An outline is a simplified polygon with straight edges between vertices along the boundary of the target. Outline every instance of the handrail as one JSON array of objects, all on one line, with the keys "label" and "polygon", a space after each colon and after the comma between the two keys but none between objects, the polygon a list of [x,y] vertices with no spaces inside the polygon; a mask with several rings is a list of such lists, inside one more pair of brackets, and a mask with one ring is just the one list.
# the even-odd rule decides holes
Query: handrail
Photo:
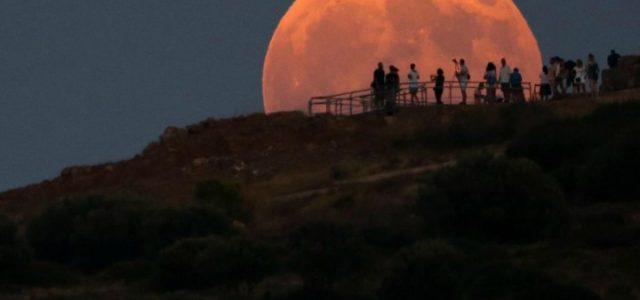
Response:
[{"label": "handrail", "polygon": [[[315,115],[315,108],[320,106],[324,108],[322,113],[340,115],[351,115],[365,113],[372,111],[380,110],[380,107],[376,107],[374,102],[375,92],[372,88],[369,88],[326,96],[318,96],[310,98],[308,110],[310,115]],[[428,82],[418,82],[418,88],[417,101],[411,101],[410,88],[410,83],[406,82],[401,83],[396,98],[396,105],[401,107],[424,106],[437,102],[434,90],[435,86],[435,82],[430,81]],[[498,83],[493,89],[502,92],[496,95],[502,95],[503,99],[507,96],[513,101],[536,101],[539,85],[534,85],[529,82],[522,82],[522,89],[515,89],[511,88],[507,91],[502,91]],[[445,81],[443,85],[443,100],[444,104],[452,105],[462,102],[462,89],[460,81]],[[475,98],[475,92],[478,87],[486,82],[476,81],[469,81],[466,88],[468,104],[478,104]],[[484,87],[483,91],[486,96],[487,87]]]}]

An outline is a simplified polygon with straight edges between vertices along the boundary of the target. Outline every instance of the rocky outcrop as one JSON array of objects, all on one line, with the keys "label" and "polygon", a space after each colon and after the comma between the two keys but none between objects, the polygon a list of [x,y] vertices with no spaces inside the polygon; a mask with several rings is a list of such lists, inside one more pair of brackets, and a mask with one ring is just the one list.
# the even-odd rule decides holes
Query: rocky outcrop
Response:
[{"label": "rocky outcrop", "polygon": [[640,87],[640,56],[625,56],[620,59],[618,68],[612,69],[604,70],[602,75],[603,79],[602,88],[603,91],[615,91]]}]

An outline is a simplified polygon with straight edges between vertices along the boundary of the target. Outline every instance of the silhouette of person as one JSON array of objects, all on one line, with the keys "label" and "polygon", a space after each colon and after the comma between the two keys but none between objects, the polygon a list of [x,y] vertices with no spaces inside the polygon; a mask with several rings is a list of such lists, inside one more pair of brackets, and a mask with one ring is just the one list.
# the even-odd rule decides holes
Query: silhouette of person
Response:
[{"label": "silhouette of person", "polygon": [[476,105],[479,104],[483,103],[485,100],[485,96],[483,95],[483,91],[485,87],[485,85],[482,81],[475,90],[474,95],[474,101]]},{"label": "silhouette of person", "polygon": [[501,68],[499,78],[501,91],[502,91],[504,99],[505,102],[509,102],[511,97],[510,92],[510,78],[512,71],[505,58],[501,58]]},{"label": "silhouette of person", "polygon": [[583,62],[580,58],[576,61],[576,65],[574,68],[575,77],[574,82],[574,93],[577,94],[582,94],[586,93],[586,84],[588,80],[587,77],[587,72]]},{"label": "silhouette of person", "polygon": [[435,83],[435,87],[433,88],[436,98],[438,106],[439,105],[443,105],[442,98],[442,97],[444,90],[444,84],[445,80],[444,73],[443,69],[439,68],[437,71],[437,75],[432,75],[431,77],[431,81]]},{"label": "silhouette of person", "polygon": [[418,71],[416,69],[416,65],[411,63],[410,67],[410,71],[408,75],[410,91],[411,99],[411,105],[415,104],[420,101],[419,100],[417,95],[419,90],[419,83],[420,75]]},{"label": "silhouette of person", "polygon": [[567,91],[570,87],[572,88],[572,92],[575,93],[575,87],[573,86],[575,81],[576,75],[575,70],[576,64],[577,63],[571,60],[569,60],[564,63],[565,84]]},{"label": "silhouette of person", "polygon": [[523,88],[522,83],[523,79],[521,74],[518,68],[514,68],[513,72],[510,77],[510,95],[514,102],[524,102],[525,100]]},{"label": "silhouette of person", "polygon": [[372,87],[374,91],[374,105],[376,109],[380,109],[384,106],[385,92],[385,80],[386,74],[384,68],[383,62],[380,62],[377,69],[374,72],[373,78]]},{"label": "silhouette of person", "polygon": [[544,101],[548,101],[550,98],[552,94],[552,90],[551,83],[553,80],[550,75],[551,75],[547,66],[543,66],[542,72],[540,75],[540,92],[541,100]]},{"label": "silhouette of person", "polygon": [[386,103],[386,110],[388,115],[393,115],[396,111],[396,100],[397,94],[400,89],[400,78],[398,72],[399,70],[393,65],[389,67],[390,71],[386,76],[385,83],[387,96]]},{"label": "silhouette of person", "polygon": [[618,67],[619,60],[621,57],[615,50],[611,50],[611,54],[608,57],[608,64],[610,69],[614,69]]},{"label": "silhouette of person", "polygon": [[466,105],[467,103],[467,91],[468,83],[471,77],[467,66],[465,60],[461,58],[459,62],[455,59],[453,60],[456,66],[456,70],[455,75],[459,82],[462,96],[462,100],[461,104]]},{"label": "silhouette of person", "polygon": [[486,84],[487,94],[486,99],[488,103],[496,103],[496,90],[498,81],[497,76],[496,70],[498,70],[493,62],[488,63],[484,77]]},{"label": "silhouette of person", "polygon": [[562,96],[566,95],[566,91],[565,80],[566,75],[564,67],[564,60],[559,57],[555,57],[555,61],[552,67],[551,73],[553,71],[555,80],[554,85],[554,98],[559,98]]},{"label": "silhouette of person", "polygon": [[600,73],[600,69],[598,64],[595,59],[595,57],[593,54],[589,54],[588,58],[587,69],[587,77],[588,77],[591,94],[593,97],[597,97],[599,93],[599,89],[598,84]]}]

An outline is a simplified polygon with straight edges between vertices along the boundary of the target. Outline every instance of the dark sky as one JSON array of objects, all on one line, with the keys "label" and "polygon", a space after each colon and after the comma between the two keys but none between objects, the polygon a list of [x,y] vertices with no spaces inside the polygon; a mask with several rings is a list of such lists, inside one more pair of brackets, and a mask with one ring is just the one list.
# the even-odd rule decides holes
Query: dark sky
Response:
[{"label": "dark sky", "polygon": [[[188,125],[211,116],[224,117],[261,111],[261,75],[263,58],[272,32],[292,1],[284,0],[0,0],[0,191],[53,177],[68,165],[99,163],[127,158],[140,151],[169,125]],[[538,38],[545,56],[583,57],[592,50],[602,60],[612,46],[623,53],[640,52],[640,6],[636,0],[518,0],[519,4]]]}]

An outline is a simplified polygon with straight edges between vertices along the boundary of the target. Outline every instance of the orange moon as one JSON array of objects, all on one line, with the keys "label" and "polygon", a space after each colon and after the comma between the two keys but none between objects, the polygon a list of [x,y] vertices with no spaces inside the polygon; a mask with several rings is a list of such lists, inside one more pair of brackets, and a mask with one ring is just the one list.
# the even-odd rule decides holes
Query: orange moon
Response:
[{"label": "orange moon", "polygon": [[511,67],[520,69],[525,81],[537,82],[542,66],[542,56],[536,39],[523,15],[511,0],[296,0],[281,21],[272,38],[265,60],[263,74],[263,100],[266,113],[306,109],[310,97],[337,93],[366,88],[371,84],[373,71],[380,60],[387,67],[392,64],[399,68],[402,80],[406,79],[410,63],[415,63],[424,81],[439,68],[444,68],[447,80],[452,80],[454,68],[451,58],[465,58],[469,67],[473,82],[482,79],[488,61],[498,64],[502,57],[506,58]]}]

